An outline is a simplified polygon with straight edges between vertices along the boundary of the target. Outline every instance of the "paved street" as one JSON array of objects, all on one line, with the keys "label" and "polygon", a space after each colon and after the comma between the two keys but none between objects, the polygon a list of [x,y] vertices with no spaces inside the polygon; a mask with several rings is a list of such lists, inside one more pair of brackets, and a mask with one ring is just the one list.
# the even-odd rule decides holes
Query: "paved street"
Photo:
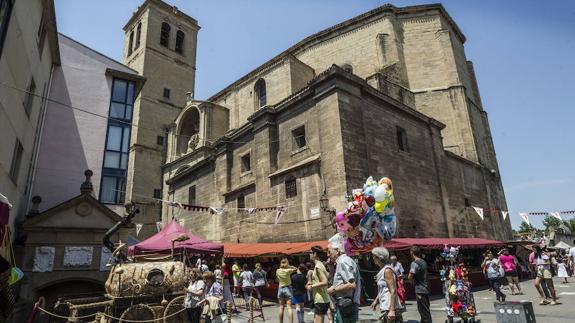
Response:
[{"label": "paved street", "polygon": [[[506,301],[532,301],[538,322],[573,322],[575,315],[575,279],[570,285],[561,284],[556,278],[555,283],[561,305],[553,306],[542,306],[538,305],[539,299],[532,280],[525,281],[521,284],[525,295],[510,295],[510,291],[503,290],[508,296]],[[474,292],[475,299],[479,314],[477,318],[480,322],[487,323],[491,323],[496,322],[493,303],[495,298],[493,293],[486,289],[482,289]],[[434,298],[431,302],[432,315],[434,322],[445,322],[444,302],[443,298]],[[407,301],[407,311],[404,315],[405,322],[418,322],[419,316],[417,312],[416,303],[413,301]],[[264,307],[264,314],[267,322],[278,322],[277,315],[277,306],[272,303],[267,303]],[[360,322],[377,322],[378,315],[367,307],[360,308]],[[235,322],[247,322],[247,313],[243,310]],[[306,308],[305,323],[312,322],[313,317]],[[284,322],[289,323],[286,318]],[[261,319],[256,319],[256,321],[261,321]]]}]

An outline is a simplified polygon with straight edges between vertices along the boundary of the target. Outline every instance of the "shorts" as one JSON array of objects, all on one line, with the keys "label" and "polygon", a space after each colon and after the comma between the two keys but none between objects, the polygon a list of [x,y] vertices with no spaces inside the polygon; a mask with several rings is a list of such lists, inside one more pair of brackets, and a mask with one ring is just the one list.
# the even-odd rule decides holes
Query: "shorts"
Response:
[{"label": "shorts", "polygon": [[382,310],[379,318],[379,322],[386,323],[390,323],[403,322],[402,314],[401,311],[396,310],[396,312],[395,319],[392,320],[388,318],[388,315],[389,311],[387,310],[383,311]]},{"label": "shorts", "polygon": [[314,303],[314,313],[320,315],[326,315],[330,307],[330,304],[328,303]]},{"label": "shorts", "polygon": [[505,272],[505,276],[508,277],[518,277],[517,271],[512,271],[508,272]]},{"label": "shorts", "polygon": [[277,297],[279,299],[286,299],[291,300],[291,299],[293,296],[292,290],[291,286],[282,286],[284,287],[279,287]]},{"label": "shorts", "polygon": [[304,304],[306,301],[306,295],[305,293],[301,295],[293,295],[292,298],[292,304]]},{"label": "shorts", "polygon": [[552,274],[550,270],[545,268],[538,268],[537,271],[537,277],[539,278],[548,279],[552,279]]}]

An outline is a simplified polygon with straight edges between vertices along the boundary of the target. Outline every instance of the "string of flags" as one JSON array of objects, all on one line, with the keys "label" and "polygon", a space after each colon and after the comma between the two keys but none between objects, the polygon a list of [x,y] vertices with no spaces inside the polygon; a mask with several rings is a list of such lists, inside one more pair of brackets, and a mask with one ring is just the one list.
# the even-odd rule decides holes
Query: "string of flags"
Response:
[{"label": "string of flags", "polygon": [[[287,206],[274,206],[250,208],[234,208],[206,206],[200,206],[187,204],[159,199],[154,198],[155,201],[166,204],[172,207],[189,211],[202,212],[210,212],[210,214],[221,215],[226,211],[233,210],[244,211],[250,214],[254,214],[258,212],[266,212],[275,211],[275,215],[274,224],[280,224],[281,219],[287,211]],[[158,221],[153,223],[135,223],[136,231],[136,236],[138,236],[144,224],[154,224],[158,233],[162,228],[162,222]],[[185,219],[183,217],[177,221],[183,226],[185,225]]]},{"label": "string of flags", "polygon": [[[519,213],[522,220],[528,224],[530,224],[529,216],[552,216],[560,220],[564,220],[560,215],[575,215],[575,210],[568,211],[548,212],[523,212]],[[508,211],[505,211],[498,208],[487,208],[472,206],[472,207],[481,219],[481,220],[485,220],[484,219],[485,212],[497,213],[501,213],[505,221],[509,213]]]}]

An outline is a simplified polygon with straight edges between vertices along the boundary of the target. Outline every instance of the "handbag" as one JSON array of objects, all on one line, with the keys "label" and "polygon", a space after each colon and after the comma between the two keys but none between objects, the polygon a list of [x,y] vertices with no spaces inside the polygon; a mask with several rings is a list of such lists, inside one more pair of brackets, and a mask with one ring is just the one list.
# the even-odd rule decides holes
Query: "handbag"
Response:
[{"label": "handbag", "polygon": [[337,309],[340,311],[343,317],[349,317],[353,315],[355,310],[355,305],[352,298],[348,297],[342,297],[338,299],[337,298],[336,305]]}]

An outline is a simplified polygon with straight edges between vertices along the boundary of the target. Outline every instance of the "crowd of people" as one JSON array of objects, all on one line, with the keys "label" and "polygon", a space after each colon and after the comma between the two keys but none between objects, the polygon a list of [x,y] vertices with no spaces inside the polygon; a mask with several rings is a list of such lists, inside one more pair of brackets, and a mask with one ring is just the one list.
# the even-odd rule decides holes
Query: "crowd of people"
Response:
[{"label": "crowd of people", "polygon": [[[309,304],[313,306],[314,323],[332,322],[339,323],[350,323],[357,322],[362,288],[359,267],[355,260],[345,254],[344,246],[340,243],[334,242],[329,244],[327,252],[320,246],[312,247],[309,254],[309,263],[292,266],[286,258],[282,259],[274,274],[278,283],[277,299],[278,303],[278,318],[280,323],[284,323],[284,315],[289,323],[294,323],[294,308],[298,323],[304,323],[304,305]],[[195,268],[191,269],[190,280],[184,304],[187,310],[189,322],[199,323],[201,318],[207,323],[212,322],[213,318],[227,306],[234,306],[233,294],[242,295],[247,307],[252,296],[261,306],[264,289],[268,285],[267,272],[263,270],[261,263],[256,263],[253,272],[248,264],[241,265],[237,262],[215,265],[213,273],[205,260],[199,260]],[[403,265],[383,247],[377,247],[371,251],[375,263],[380,269],[376,277],[378,291],[377,296],[370,306],[380,313],[380,322],[403,322],[402,314],[405,310],[405,292],[403,284],[404,274]],[[421,258],[421,251],[415,246],[411,251],[413,259],[408,276],[414,286],[417,297],[418,309],[422,317],[422,322],[432,322],[429,310],[429,296],[430,292],[427,280],[427,265]]]},{"label": "crowd of people", "polygon": [[[200,316],[209,323],[218,312],[226,307],[221,304],[235,306],[233,295],[243,298],[247,308],[252,296],[261,308],[265,288],[269,286],[268,276],[274,276],[277,282],[278,320],[283,323],[285,318],[290,323],[304,323],[304,308],[310,304],[315,323],[329,322],[342,323],[357,322],[362,289],[359,264],[346,254],[342,243],[330,242],[327,251],[317,245],[309,251],[309,259],[293,267],[285,257],[276,266],[263,268],[260,262],[251,267],[247,262],[241,265],[237,262],[217,264],[213,273],[205,261],[198,261],[197,268],[193,268],[185,302],[190,322],[200,322]],[[371,257],[378,270],[375,280],[377,295],[371,303],[371,308],[378,313],[380,322],[404,322],[402,317],[405,310],[405,288],[403,282],[406,278],[413,286],[421,322],[432,322],[429,297],[431,292],[427,276],[428,266],[418,247],[412,247],[410,253],[412,260],[407,274],[396,256],[383,247],[376,247],[371,252]],[[553,253],[542,246],[535,245],[529,259],[530,269],[535,279],[534,284],[541,298],[540,305],[559,305],[552,277],[556,275],[563,279],[562,283],[567,283],[575,267],[575,247],[568,251],[562,250]],[[505,302],[507,295],[501,288],[506,284],[512,295],[523,293],[519,280],[522,265],[518,258],[506,247],[497,252],[491,249],[485,253],[481,268],[497,301]]]}]

